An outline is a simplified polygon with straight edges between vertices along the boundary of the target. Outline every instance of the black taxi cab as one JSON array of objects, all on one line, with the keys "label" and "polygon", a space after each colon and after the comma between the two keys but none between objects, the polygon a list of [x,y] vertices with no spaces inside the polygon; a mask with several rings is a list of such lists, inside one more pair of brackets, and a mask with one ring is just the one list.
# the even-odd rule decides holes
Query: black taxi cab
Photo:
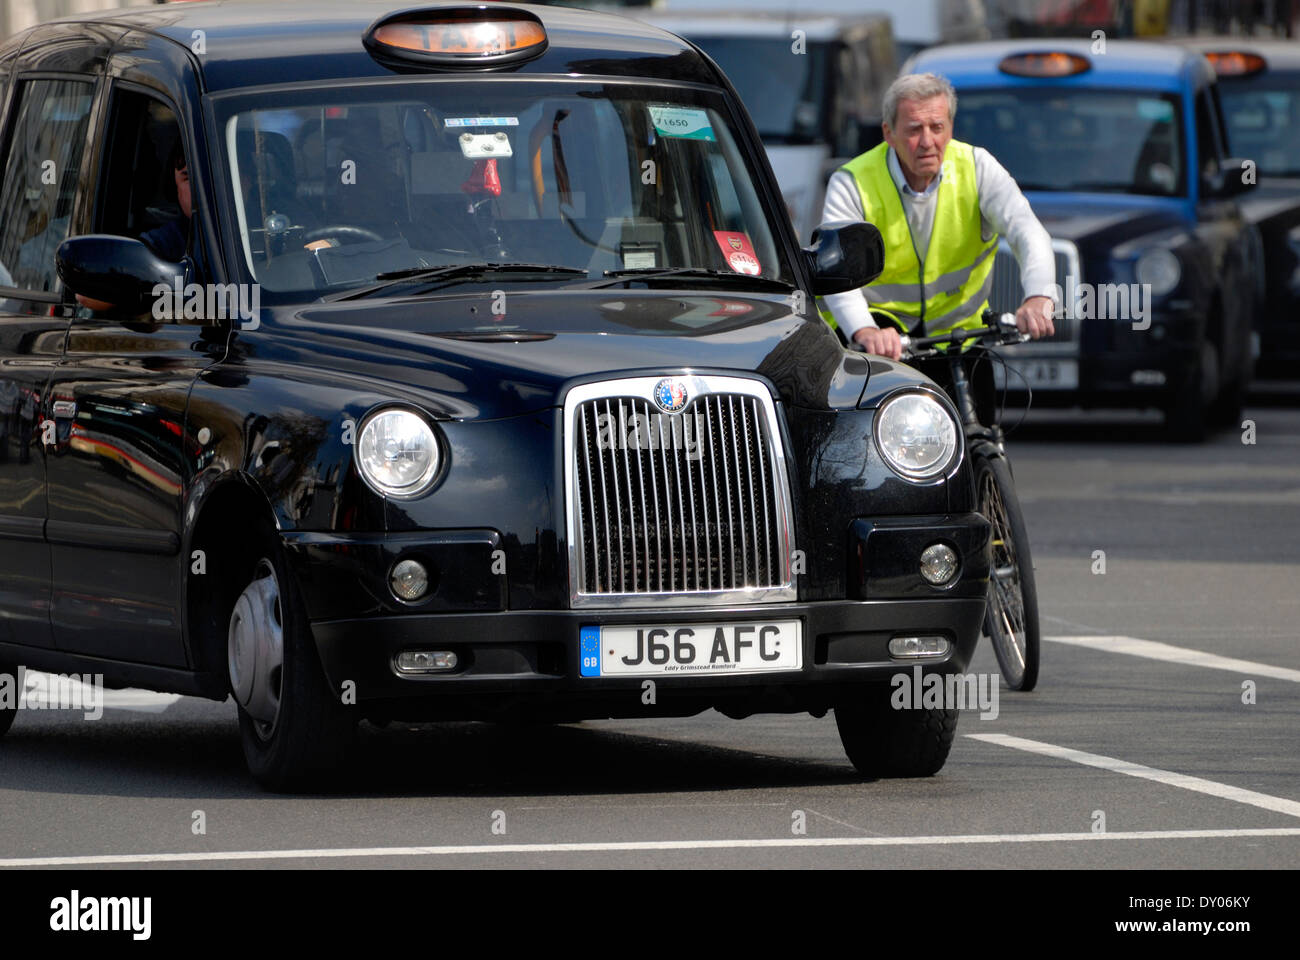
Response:
[{"label": "black taxi cab", "polygon": [[930,775],[945,763],[958,713],[945,705],[893,710],[890,678],[905,670],[946,676],[965,670],[981,629],[989,571],[989,524],[976,512],[959,424],[948,398],[911,368],[846,352],[812,307],[813,297],[868,283],[883,263],[880,236],[869,224],[824,224],[809,248],[798,247],[758,135],[725,76],[690,43],[629,19],[554,7],[441,3],[394,12],[384,4],[319,2],[310,6],[201,3],[120,11],[40,26],[0,46],[0,265],[0,672],[28,669],[101,675],[103,682],[236,701],[245,759],[257,780],[276,790],[326,778],[346,765],[359,719],[564,719],[833,711],[849,759],[867,775]]},{"label": "black taxi cab", "polygon": [[1300,367],[1300,50],[1293,40],[1236,37],[1226,38],[1184,38],[1178,42],[1203,54],[1217,72],[1225,132],[1232,155],[1239,157],[1257,186],[1241,199],[1245,215],[1259,230],[1262,249],[1264,291],[1254,326],[1259,342],[1257,370],[1264,377],[1295,378]]}]

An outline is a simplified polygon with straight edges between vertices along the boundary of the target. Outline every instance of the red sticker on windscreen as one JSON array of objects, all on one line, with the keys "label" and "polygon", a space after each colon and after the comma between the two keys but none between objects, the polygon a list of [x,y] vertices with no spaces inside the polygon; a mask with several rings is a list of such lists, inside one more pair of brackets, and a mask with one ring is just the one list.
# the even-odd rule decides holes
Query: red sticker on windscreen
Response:
[{"label": "red sticker on windscreen", "polygon": [[735,272],[754,276],[761,275],[762,269],[746,232],[714,231],[715,239],[723,253],[730,268]]}]

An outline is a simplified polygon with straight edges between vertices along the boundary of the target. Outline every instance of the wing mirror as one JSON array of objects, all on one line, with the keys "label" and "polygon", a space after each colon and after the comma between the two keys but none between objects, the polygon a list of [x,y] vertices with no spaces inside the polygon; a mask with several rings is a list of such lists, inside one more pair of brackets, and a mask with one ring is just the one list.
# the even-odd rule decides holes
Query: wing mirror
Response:
[{"label": "wing mirror", "polygon": [[[1218,170],[1206,179],[1207,193],[1211,196],[1221,198],[1231,198],[1242,194],[1254,188],[1257,173],[1252,166],[1246,166],[1251,162],[1240,158],[1226,158],[1221,163]],[[1246,179],[1249,170],[1250,180]]]},{"label": "wing mirror", "polygon": [[812,244],[802,249],[812,280],[812,293],[816,296],[839,293],[859,288],[873,281],[883,270],[885,259],[883,240],[877,227],[865,222],[838,221],[824,223],[812,231]]},{"label": "wing mirror", "polygon": [[157,256],[142,241],[114,235],[92,234],[67,239],[58,248],[55,259],[57,273],[69,290],[88,298],[109,303],[124,311],[135,313],[147,311],[154,298],[154,288],[160,283],[172,288],[176,277],[185,274],[184,265],[167,261]]}]

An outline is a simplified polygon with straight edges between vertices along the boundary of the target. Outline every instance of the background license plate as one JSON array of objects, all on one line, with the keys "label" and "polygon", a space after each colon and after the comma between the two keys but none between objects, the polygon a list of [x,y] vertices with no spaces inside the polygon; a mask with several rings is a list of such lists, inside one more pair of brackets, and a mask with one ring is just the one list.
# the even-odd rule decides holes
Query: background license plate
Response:
[{"label": "background license plate", "polygon": [[1000,364],[994,364],[995,382],[1000,390],[1009,379],[1010,390],[1024,390],[1026,381],[1031,389],[1078,389],[1078,362],[1072,359],[1050,360],[1033,360],[1017,358],[1007,358],[1007,364],[1010,369],[1005,376]]},{"label": "background license plate", "polygon": [[713,676],[796,670],[802,666],[801,622],[797,620],[737,623],[588,626],[580,628],[581,676]]}]

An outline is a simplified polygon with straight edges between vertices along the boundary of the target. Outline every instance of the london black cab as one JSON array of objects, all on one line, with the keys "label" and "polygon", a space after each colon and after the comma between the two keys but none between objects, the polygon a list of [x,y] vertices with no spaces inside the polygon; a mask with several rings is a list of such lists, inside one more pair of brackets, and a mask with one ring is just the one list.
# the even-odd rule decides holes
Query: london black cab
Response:
[{"label": "london black cab", "polygon": [[965,671],[984,616],[990,547],[949,400],[910,368],[845,352],[812,307],[813,296],[859,286],[880,272],[880,235],[867,224],[825,225],[808,249],[799,249],[755,129],[724,76],[690,43],[624,18],[561,8],[443,3],[406,11],[352,3],[185,5],[126,10],[38,27],[0,47],[4,142],[0,205],[0,398],[0,667],[101,674],[105,682],[235,701],[250,771],[271,788],[289,788],[339,770],[359,719],[581,718],[833,710],[849,757],[867,775],[929,775],[944,764],[958,716],[947,704],[892,710],[892,676]]}]

